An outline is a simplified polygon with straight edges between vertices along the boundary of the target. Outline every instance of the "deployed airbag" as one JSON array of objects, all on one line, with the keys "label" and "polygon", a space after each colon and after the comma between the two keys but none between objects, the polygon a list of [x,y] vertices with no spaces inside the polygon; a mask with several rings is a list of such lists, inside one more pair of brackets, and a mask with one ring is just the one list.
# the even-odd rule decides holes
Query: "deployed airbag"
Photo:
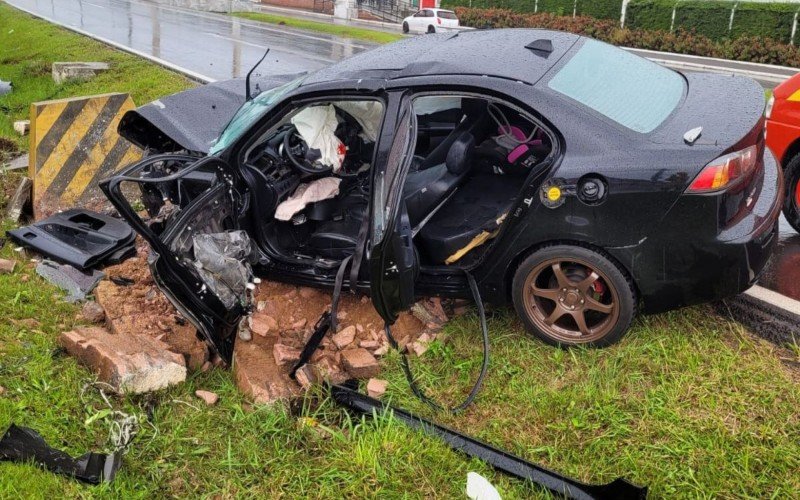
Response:
[{"label": "deployed airbag", "polygon": [[293,195],[288,198],[279,204],[275,212],[275,219],[283,221],[289,221],[296,214],[304,209],[307,205],[311,203],[333,198],[339,194],[339,186],[341,179],[333,177],[327,177],[325,178],[317,179],[309,183],[305,183],[298,186]]},{"label": "deployed airbag", "polygon": [[345,146],[335,134],[338,124],[335,109],[333,105],[305,107],[291,118],[291,122],[307,145],[310,151],[318,152],[318,157],[316,161],[322,165],[331,167],[335,173],[341,168],[346,152]]}]

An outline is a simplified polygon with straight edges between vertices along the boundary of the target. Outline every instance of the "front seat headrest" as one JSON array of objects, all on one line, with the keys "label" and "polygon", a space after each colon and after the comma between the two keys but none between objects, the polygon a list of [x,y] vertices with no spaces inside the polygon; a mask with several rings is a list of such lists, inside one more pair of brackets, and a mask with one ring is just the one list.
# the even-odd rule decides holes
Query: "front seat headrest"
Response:
[{"label": "front seat headrest", "polygon": [[475,138],[470,132],[464,132],[454,141],[449,150],[445,162],[447,170],[453,174],[459,175],[464,173],[471,167],[475,144]]}]

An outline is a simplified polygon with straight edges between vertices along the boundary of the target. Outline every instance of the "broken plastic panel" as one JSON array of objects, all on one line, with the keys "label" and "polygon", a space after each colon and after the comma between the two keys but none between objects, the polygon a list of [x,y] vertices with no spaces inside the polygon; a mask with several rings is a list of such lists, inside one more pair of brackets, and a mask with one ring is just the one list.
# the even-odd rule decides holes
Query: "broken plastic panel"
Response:
[{"label": "broken plastic panel", "polygon": [[111,482],[114,478],[122,463],[122,453],[109,454],[90,452],[75,458],[64,452],[53,448],[48,445],[42,436],[32,429],[12,424],[0,440],[0,460],[16,462],[34,462],[52,472],[75,478],[91,484],[98,484],[102,482]]},{"label": "broken plastic panel", "polygon": [[230,231],[221,233],[205,234],[196,234],[193,238],[195,265],[204,282],[220,299],[227,308],[232,308],[237,302],[242,305],[247,305],[247,286],[253,279],[252,265],[258,260],[250,239],[245,231]]},{"label": "broken plastic panel", "polygon": [[8,235],[19,244],[29,247],[49,257],[85,270],[97,266],[112,256],[119,261],[123,256],[135,253],[134,245],[135,234],[130,226],[121,220],[84,209],[70,209],[29,225],[8,231]]}]

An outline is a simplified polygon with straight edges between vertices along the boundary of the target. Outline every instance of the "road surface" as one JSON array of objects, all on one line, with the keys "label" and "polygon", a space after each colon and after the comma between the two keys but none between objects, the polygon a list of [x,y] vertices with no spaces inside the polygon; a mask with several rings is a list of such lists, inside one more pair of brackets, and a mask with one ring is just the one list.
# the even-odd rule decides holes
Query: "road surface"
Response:
[{"label": "road surface", "polygon": [[374,46],[367,42],[252,22],[233,17],[175,8],[139,0],[6,0],[9,4],[56,22],[184,68],[205,77],[203,80],[221,80],[244,76],[269,47],[271,53],[258,72],[268,75],[287,74],[316,70]]},{"label": "road surface", "polygon": [[[261,24],[227,16],[206,13],[159,5],[139,0],[5,0],[10,4],[48,19],[197,74],[200,80],[218,80],[244,76],[267,48],[271,48],[270,55],[258,72],[265,74],[284,74],[316,70],[374,46],[369,43],[328,35]],[[795,69],[658,52],[629,49],[634,52],[674,68],[693,71],[744,72],[755,78],[768,88],[796,73]],[[800,236],[782,219],[778,248],[760,284],[800,300]]]}]

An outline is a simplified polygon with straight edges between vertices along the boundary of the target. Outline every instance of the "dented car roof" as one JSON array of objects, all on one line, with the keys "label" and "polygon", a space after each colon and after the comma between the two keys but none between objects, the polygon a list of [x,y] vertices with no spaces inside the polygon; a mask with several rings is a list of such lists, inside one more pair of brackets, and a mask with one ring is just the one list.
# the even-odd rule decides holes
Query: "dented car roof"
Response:
[{"label": "dented car roof", "polygon": [[[309,85],[341,80],[350,80],[372,78],[391,79],[431,75],[484,75],[520,81],[530,84],[538,82],[556,62],[564,56],[582,36],[558,31],[534,29],[504,29],[500,30],[475,30],[452,33],[431,34],[410,38],[361,53],[310,75],[303,85]],[[537,40],[550,41],[551,51],[532,50],[526,47]]]}]

